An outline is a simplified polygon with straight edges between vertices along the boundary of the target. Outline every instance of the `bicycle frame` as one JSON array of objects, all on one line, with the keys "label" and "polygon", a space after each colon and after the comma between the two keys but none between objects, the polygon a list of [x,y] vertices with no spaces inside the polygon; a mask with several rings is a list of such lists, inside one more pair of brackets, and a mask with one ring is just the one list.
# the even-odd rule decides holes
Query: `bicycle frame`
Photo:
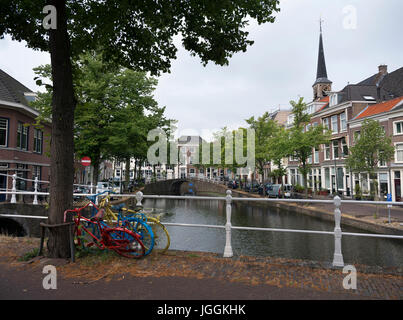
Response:
[{"label": "bicycle frame", "polygon": [[[93,242],[99,249],[104,250],[105,248],[112,249],[117,249],[121,247],[121,245],[110,245],[114,242],[119,241],[110,236],[108,232],[113,229],[116,231],[128,231],[124,228],[112,228],[110,227],[100,219],[93,220],[82,216],[81,211],[92,203],[92,204],[99,212],[99,208],[91,201],[83,207],[77,209],[69,210],[64,211],[64,221],[66,221],[66,217],[67,213],[74,213],[76,214],[73,218],[75,225],[75,233],[81,227],[84,231],[88,233],[94,241]],[[82,221],[85,221],[93,226],[96,226],[99,233],[100,237],[97,236],[87,228],[83,225]],[[140,241],[140,237],[137,233],[131,232],[131,236],[135,238],[138,241]]]}]

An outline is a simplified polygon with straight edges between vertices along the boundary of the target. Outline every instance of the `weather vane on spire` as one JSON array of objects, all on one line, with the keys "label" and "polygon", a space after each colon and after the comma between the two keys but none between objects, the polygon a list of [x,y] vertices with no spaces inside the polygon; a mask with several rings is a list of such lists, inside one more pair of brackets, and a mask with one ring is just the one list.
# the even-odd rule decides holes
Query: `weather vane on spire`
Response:
[{"label": "weather vane on spire", "polygon": [[320,33],[322,33],[322,22],[324,22],[324,19],[323,21],[322,16],[320,16],[320,21],[319,19],[320,25]]}]

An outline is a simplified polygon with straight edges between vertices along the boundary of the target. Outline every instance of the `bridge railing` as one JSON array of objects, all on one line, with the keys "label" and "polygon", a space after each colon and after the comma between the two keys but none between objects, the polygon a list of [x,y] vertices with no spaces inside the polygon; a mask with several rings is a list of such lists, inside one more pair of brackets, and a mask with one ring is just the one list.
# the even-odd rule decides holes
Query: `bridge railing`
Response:
[{"label": "bridge railing", "polygon": [[[403,206],[403,202],[366,201],[342,200],[337,196],[332,200],[296,199],[251,198],[246,198],[232,197],[232,191],[227,189],[225,197],[191,196],[146,195],[140,191],[135,194],[114,194],[113,197],[134,197],[136,200],[136,206],[142,206],[143,199],[161,199],[184,200],[217,200],[226,202],[226,221],[225,225],[183,224],[185,223],[164,223],[164,225],[169,226],[190,227],[207,228],[224,229],[226,234],[223,257],[233,257],[232,240],[232,230],[249,230],[256,231],[279,232],[300,233],[313,234],[332,235],[334,238],[333,266],[338,267],[343,267],[344,265],[341,243],[342,236],[370,237],[396,239],[403,240],[403,235],[378,234],[360,233],[343,232],[341,228],[341,212],[340,207],[342,203],[374,204],[381,205],[386,205]],[[333,231],[308,230],[304,229],[265,228],[236,226],[232,226],[232,203],[236,201],[270,202],[313,203],[326,203],[334,206],[334,220],[335,226]],[[0,216],[8,216],[24,218],[46,219],[46,217],[32,216],[4,215]],[[91,194],[75,194],[75,196],[83,197]],[[33,192],[23,192],[29,194]],[[43,193],[48,195],[50,193]]]},{"label": "bridge railing", "polygon": [[[0,189],[0,194],[4,194],[6,195],[11,194],[10,203],[16,203],[17,201],[16,195],[33,195],[33,204],[36,205],[38,204],[38,196],[47,196],[50,194],[47,192],[40,192],[40,184],[44,184],[50,186],[50,181],[39,180],[37,176],[35,179],[29,179],[20,177],[16,174],[11,175],[5,174],[0,174],[0,176],[4,176],[8,178],[12,178],[12,188],[10,189],[4,188]],[[24,190],[17,190],[17,181],[19,180],[33,183],[33,191],[31,192]],[[79,187],[84,187],[89,189],[92,194],[94,187],[92,183],[90,185],[76,184],[72,186]]]}]

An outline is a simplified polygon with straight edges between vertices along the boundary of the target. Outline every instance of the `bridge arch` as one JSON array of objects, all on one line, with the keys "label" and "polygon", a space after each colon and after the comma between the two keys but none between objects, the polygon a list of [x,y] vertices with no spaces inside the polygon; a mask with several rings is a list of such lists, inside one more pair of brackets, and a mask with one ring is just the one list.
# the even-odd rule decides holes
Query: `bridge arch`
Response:
[{"label": "bridge arch", "polygon": [[0,234],[4,234],[18,237],[22,237],[27,235],[27,233],[23,225],[18,222],[14,219],[12,218],[0,217]]}]

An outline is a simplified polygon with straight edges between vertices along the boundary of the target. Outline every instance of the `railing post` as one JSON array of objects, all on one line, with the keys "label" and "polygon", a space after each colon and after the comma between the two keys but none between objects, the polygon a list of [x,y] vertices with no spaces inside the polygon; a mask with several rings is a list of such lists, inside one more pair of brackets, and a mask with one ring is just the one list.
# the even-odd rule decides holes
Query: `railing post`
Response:
[{"label": "railing post", "polygon": [[341,212],[340,210],[341,200],[339,196],[335,196],[334,199],[335,211],[334,209],[335,223],[334,235],[335,237],[335,249],[334,253],[333,266],[339,267],[343,267],[344,265],[343,257],[341,249],[341,243],[342,233],[340,225],[341,219]]},{"label": "railing post", "polygon": [[38,203],[37,197],[38,183],[38,177],[35,177],[34,188],[34,192],[35,192],[34,196],[33,205],[37,205]]},{"label": "railing post", "polygon": [[137,200],[136,206],[142,207],[142,205],[143,193],[140,191],[139,191],[135,194],[136,202]]},{"label": "railing post", "polygon": [[10,202],[12,203],[16,203],[16,182],[17,174],[13,174],[12,189],[12,193],[13,191]]},{"label": "railing post", "polygon": [[226,242],[224,252],[224,257],[232,257],[233,255],[232,247],[231,242],[231,227],[232,229],[231,220],[231,209],[232,203],[231,205],[232,199],[232,191],[227,189],[226,194],[227,194],[226,199],[226,219],[227,219],[225,227],[226,233]]}]

